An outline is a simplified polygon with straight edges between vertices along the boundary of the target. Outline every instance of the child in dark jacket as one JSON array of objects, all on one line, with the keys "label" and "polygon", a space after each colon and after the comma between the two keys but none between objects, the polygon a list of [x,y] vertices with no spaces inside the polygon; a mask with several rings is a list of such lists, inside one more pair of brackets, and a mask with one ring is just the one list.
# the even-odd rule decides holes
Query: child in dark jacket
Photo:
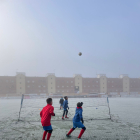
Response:
[{"label": "child in dark jacket", "polygon": [[[65,101],[63,102],[63,106],[64,112],[63,113],[62,120],[64,120],[64,115],[65,115],[65,118],[70,118],[68,117],[67,116],[69,107],[68,106],[68,97],[66,96],[64,97]],[[66,116],[65,114],[66,113]]]},{"label": "child in dark jacket", "polygon": [[82,129],[78,137],[78,140],[81,140],[81,138],[83,134],[86,129],[86,128],[83,124],[84,122],[82,114],[83,110],[82,107],[83,103],[81,102],[82,103],[78,102],[77,105],[76,111],[75,112],[75,116],[73,118],[73,128],[69,129],[71,130],[66,134],[66,137],[70,137],[70,135],[75,129],[75,128],[79,127],[77,128],[82,128]]},{"label": "child in dark jacket", "polygon": [[44,107],[40,113],[41,121],[44,131],[42,140],[45,140],[46,134],[47,136],[47,140],[50,140],[51,134],[53,130],[50,122],[51,120],[51,116],[55,116],[55,113],[52,111],[54,111],[54,107],[52,105],[52,98],[49,98],[45,101],[47,102],[47,106]]},{"label": "child in dark jacket", "polygon": [[62,96],[59,102],[60,104],[60,111],[62,107],[63,109],[63,104],[64,100]]}]

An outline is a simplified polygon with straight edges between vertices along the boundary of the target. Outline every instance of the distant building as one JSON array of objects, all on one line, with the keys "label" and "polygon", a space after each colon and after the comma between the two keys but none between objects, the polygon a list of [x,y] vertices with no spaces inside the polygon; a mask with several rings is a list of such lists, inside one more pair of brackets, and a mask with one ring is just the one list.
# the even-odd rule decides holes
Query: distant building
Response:
[{"label": "distant building", "polygon": [[105,74],[101,74],[97,75],[97,78],[86,78],[79,74],[76,74],[72,77],[56,77],[54,73],[50,73],[45,77],[30,77],[26,76],[26,74],[22,72],[18,72],[17,71],[16,76],[0,76],[0,96],[14,95],[29,94],[53,94],[63,95],[84,94],[89,94],[104,93],[110,95],[123,95],[123,93],[126,93],[130,95],[136,94],[140,94],[140,78],[130,78],[125,74],[119,76],[121,77],[117,78],[107,78]]}]

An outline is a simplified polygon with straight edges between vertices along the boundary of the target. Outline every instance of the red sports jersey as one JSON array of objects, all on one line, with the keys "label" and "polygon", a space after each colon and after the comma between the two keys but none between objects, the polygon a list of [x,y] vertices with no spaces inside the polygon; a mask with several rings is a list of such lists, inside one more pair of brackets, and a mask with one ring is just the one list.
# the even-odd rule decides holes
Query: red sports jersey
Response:
[{"label": "red sports jersey", "polygon": [[54,107],[50,104],[46,104],[48,105],[44,107],[40,113],[41,120],[42,126],[47,126],[51,125],[50,120],[51,122],[51,116],[54,116],[54,112],[52,111],[54,111]]}]

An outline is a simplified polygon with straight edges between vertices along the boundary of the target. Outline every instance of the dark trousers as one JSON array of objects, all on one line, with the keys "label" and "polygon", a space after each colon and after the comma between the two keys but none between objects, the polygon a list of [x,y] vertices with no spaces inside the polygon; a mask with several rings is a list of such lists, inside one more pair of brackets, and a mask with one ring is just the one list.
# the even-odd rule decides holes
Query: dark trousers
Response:
[{"label": "dark trousers", "polygon": [[64,118],[65,112],[67,117],[68,112],[67,108],[65,111],[64,109],[63,116]]}]

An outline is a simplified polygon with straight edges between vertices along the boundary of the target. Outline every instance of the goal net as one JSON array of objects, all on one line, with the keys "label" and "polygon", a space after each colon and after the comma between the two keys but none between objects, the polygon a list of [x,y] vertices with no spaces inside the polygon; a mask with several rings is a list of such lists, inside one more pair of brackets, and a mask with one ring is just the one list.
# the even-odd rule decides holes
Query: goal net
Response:
[{"label": "goal net", "polygon": [[[68,96],[68,102],[69,110],[68,115],[69,119],[64,119],[67,121],[72,121],[72,119],[74,116],[76,107],[78,102],[83,102],[83,107],[82,105],[83,111],[83,117],[85,121],[92,120],[100,120],[109,119],[111,118],[110,113],[110,111],[108,97],[96,98],[95,98],[91,95],[77,95],[75,96]],[[40,95],[34,94],[23,94],[21,100],[21,104],[19,114],[19,120],[25,121],[34,122],[40,121],[40,112],[44,106],[45,107],[47,105],[46,100],[49,97],[53,99],[53,105],[54,109],[55,117],[52,117],[52,121],[61,121],[62,119],[63,109],[60,110],[60,106],[59,101],[61,97],[61,95],[52,95],[48,96],[45,94]]]}]

